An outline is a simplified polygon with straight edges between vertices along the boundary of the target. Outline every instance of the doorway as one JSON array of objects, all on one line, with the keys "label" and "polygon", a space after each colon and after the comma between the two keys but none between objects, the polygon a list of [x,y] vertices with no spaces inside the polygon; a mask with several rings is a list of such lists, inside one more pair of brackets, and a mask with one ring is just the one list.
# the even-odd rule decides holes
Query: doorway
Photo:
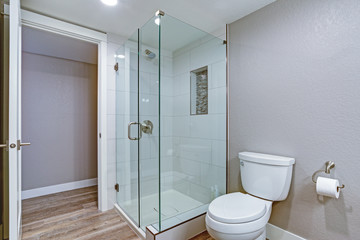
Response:
[{"label": "doorway", "polygon": [[28,27],[23,27],[22,32],[22,129],[23,142],[31,142],[32,146],[23,150],[22,157],[22,199],[26,199],[90,186],[97,185],[97,45],[76,39]]},{"label": "doorway", "polygon": [[3,221],[3,227],[8,233],[10,239],[16,240],[21,238],[21,222],[22,210],[21,206],[22,192],[21,180],[22,146],[30,145],[22,140],[22,128],[21,119],[22,115],[21,86],[21,55],[22,51],[21,36],[21,31],[22,27],[28,27],[49,32],[94,44],[97,46],[97,90],[97,132],[96,136],[97,140],[97,163],[98,189],[97,193],[98,209],[104,211],[108,209],[107,204],[106,178],[107,154],[106,148],[107,141],[106,124],[107,120],[106,109],[106,101],[107,97],[106,88],[106,62],[107,38],[106,34],[47,17],[34,13],[20,9],[20,1],[14,0],[9,3],[9,5],[4,4],[4,10],[1,15],[9,18],[8,24],[4,20],[4,27],[8,27],[9,31],[8,35],[4,35],[8,41],[3,44],[8,44],[8,48],[3,47],[9,53],[8,57],[4,56],[4,60],[9,66],[8,77],[1,80],[2,91],[7,92],[9,97],[3,94],[5,101],[2,102],[4,109],[1,113],[9,126],[1,126],[8,135],[5,142],[0,143],[2,150],[8,152],[3,156],[8,164],[5,169],[8,174],[8,185],[4,180],[4,190],[3,201],[5,207],[9,212],[7,220],[5,210],[5,217]]}]

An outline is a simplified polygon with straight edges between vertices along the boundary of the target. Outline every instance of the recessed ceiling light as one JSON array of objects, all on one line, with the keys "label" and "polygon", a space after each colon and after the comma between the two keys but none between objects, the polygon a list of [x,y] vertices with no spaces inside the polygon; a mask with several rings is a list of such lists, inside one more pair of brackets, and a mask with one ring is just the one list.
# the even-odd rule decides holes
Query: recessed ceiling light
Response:
[{"label": "recessed ceiling light", "polygon": [[101,0],[101,2],[105,4],[110,6],[114,6],[117,5],[118,1],[119,0]]}]

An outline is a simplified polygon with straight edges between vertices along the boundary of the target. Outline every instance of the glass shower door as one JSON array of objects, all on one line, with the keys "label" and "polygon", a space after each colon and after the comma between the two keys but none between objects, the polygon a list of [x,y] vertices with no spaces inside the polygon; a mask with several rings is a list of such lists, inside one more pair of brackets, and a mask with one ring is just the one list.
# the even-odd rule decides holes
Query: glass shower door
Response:
[{"label": "glass shower door", "polygon": [[118,185],[117,200],[118,204],[137,225],[145,230],[146,226],[159,222],[159,216],[160,212],[159,203],[159,103],[159,70],[158,25],[154,23],[154,19],[151,20],[130,37],[123,47],[118,50],[116,54],[116,59],[118,68],[116,80],[116,135],[117,168],[116,172]]},{"label": "glass shower door", "polygon": [[121,208],[133,221],[136,225],[140,226],[139,210],[139,141],[140,135],[138,121],[139,123],[138,106],[138,46],[137,42],[138,36],[138,30],[132,36],[116,53],[115,57],[117,69],[116,73],[115,96],[115,103],[116,151],[116,173],[117,203]]}]

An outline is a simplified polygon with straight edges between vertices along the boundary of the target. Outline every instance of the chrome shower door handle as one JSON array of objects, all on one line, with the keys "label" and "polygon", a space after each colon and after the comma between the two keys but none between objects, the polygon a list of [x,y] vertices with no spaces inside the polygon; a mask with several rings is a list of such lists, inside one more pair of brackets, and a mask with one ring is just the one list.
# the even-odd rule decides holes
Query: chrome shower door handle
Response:
[{"label": "chrome shower door handle", "polygon": [[[142,135],[142,132],[140,128],[140,124],[137,122],[130,122],[128,125],[128,138],[131,140],[137,140],[141,139]],[[140,138],[136,137],[131,137],[131,126],[134,125],[138,125],[139,137]]]}]

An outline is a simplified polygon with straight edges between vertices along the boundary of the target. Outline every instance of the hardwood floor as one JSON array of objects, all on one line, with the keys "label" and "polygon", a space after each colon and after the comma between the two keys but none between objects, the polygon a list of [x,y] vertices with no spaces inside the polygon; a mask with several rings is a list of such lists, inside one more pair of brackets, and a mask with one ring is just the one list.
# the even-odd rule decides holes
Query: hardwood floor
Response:
[{"label": "hardwood floor", "polygon": [[207,231],[204,232],[190,239],[191,240],[216,240],[210,236]]},{"label": "hardwood floor", "polygon": [[29,199],[23,201],[22,230],[22,239],[27,240],[47,239],[66,240],[139,240],[140,239],[130,228],[124,220],[119,216],[115,210],[110,210],[106,212],[100,212],[97,208],[97,187],[89,187],[76,190],[70,191]]},{"label": "hardwood floor", "polygon": [[[106,212],[100,212],[97,208],[97,187],[89,187],[80,189],[24,200],[22,202],[22,239],[25,240],[114,240],[140,240],[140,239],[114,209]],[[206,231],[190,239],[193,240],[214,240]]]}]

